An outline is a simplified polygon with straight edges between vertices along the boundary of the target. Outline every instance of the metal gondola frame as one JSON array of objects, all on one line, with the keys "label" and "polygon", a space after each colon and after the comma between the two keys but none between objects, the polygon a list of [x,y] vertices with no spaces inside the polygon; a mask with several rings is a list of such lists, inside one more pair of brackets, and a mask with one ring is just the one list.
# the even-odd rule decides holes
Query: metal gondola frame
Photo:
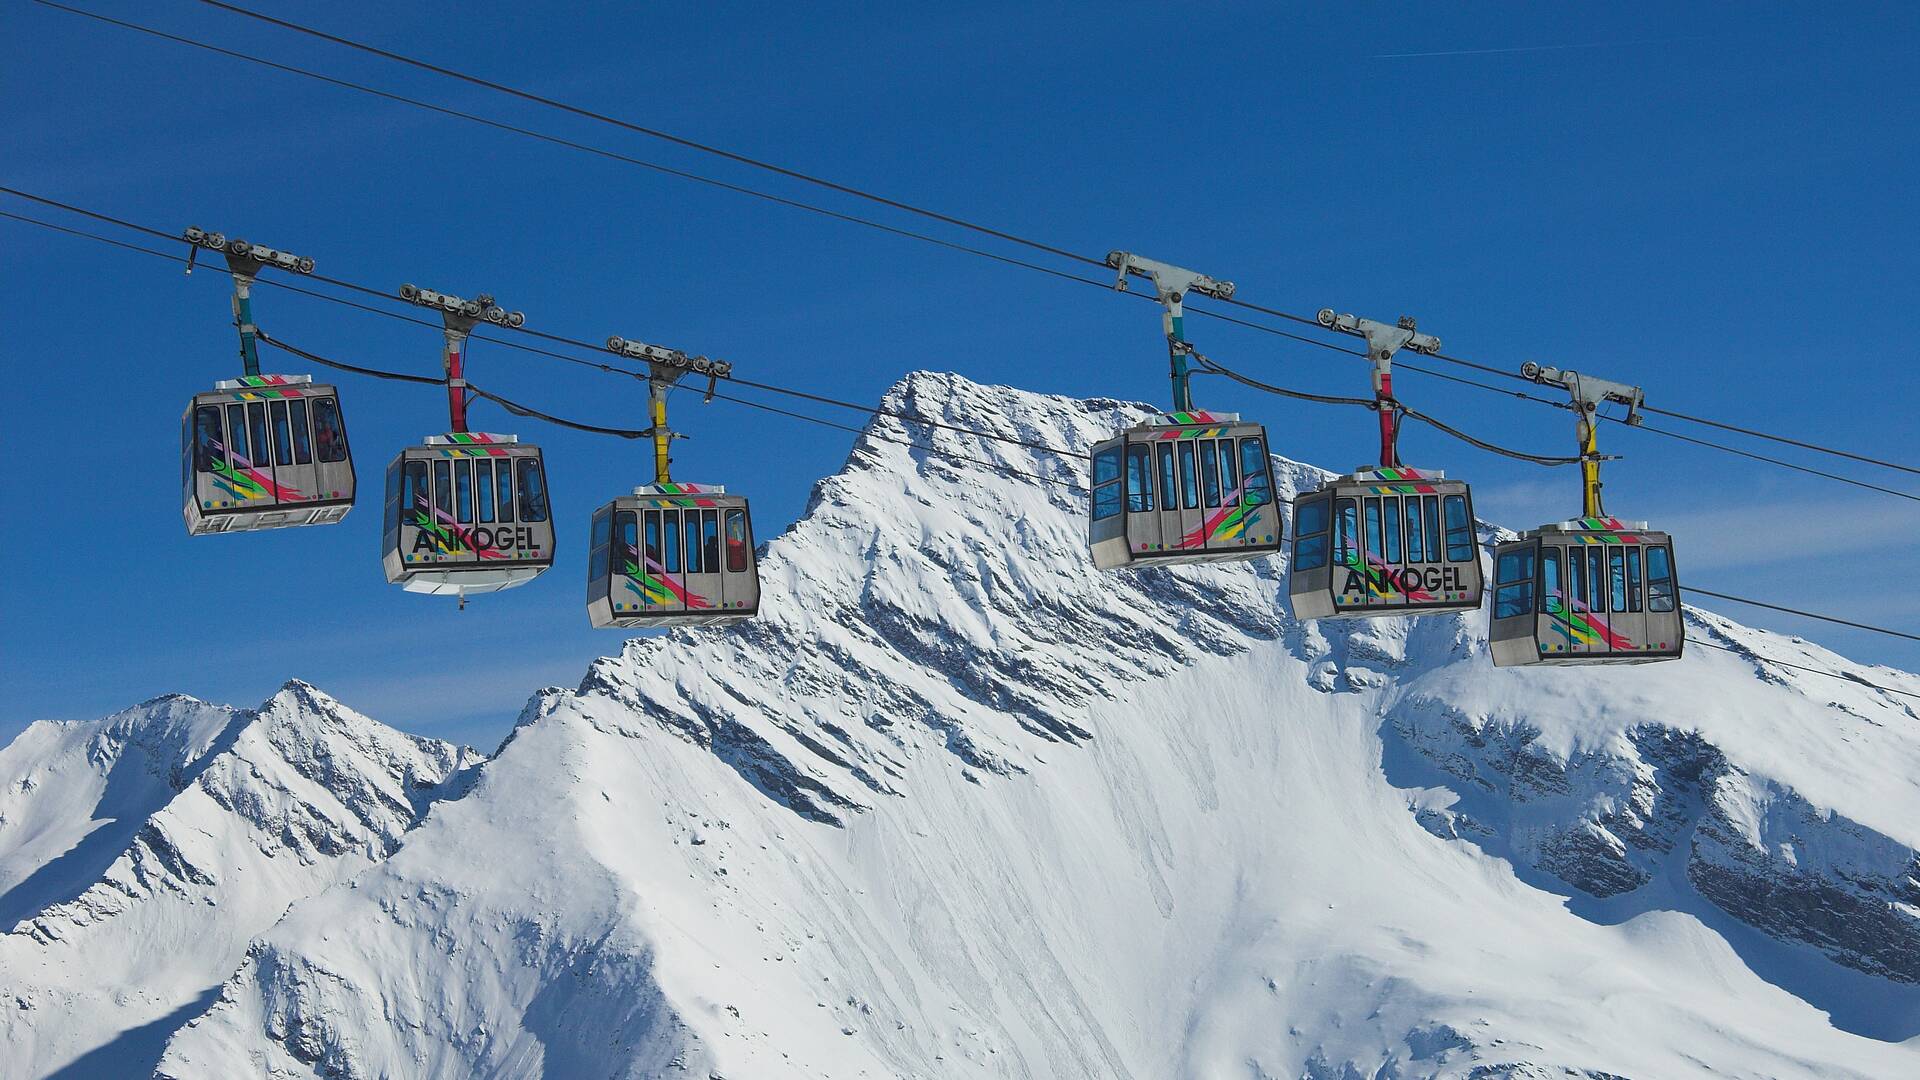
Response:
[{"label": "metal gondola frame", "polygon": [[1411,316],[1403,315],[1393,324],[1347,314],[1336,314],[1330,307],[1318,310],[1316,321],[1325,328],[1364,338],[1367,344],[1367,357],[1372,366],[1372,382],[1379,421],[1381,444],[1379,465],[1384,468],[1400,468],[1397,449],[1399,407],[1392,388],[1392,358],[1403,347],[1428,355],[1437,354],[1441,347],[1440,338],[1418,332],[1416,320]]},{"label": "metal gondola frame", "polygon": [[1186,341],[1184,330],[1184,298],[1189,291],[1222,300],[1230,299],[1234,293],[1235,284],[1174,265],[1116,250],[1106,255],[1105,264],[1117,272],[1115,290],[1128,291],[1128,275],[1146,278],[1153,283],[1156,296],[1163,309],[1163,330],[1169,346],[1170,373],[1173,395],[1172,412],[1195,412],[1190,392],[1191,350],[1180,348]]},{"label": "metal gondola frame", "polygon": [[473,329],[482,321],[517,329],[524,325],[525,318],[523,312],[507,310],[497,305],[491,293],[480,293],[470,300],[405,283],[400,286],[398,294],[402,300],[437,311],[442,315],[444,330],[443,367],[449,398],[450,431],[467,432],[467,382],[464,376],[464,354],[462,350]]},{"label": "metal gondola frame", "polygon": [[188,227],[181,237],[190,245],[186,273],[191,274],[199,251],[205,249],[223,254],[234,283],[232,304],[245,376],[257,376],[261,374],[257,342],[260,332],[254,321],[251,300],[251,288],[261,271],[270,266],[299,274],[311,274],[315,266],[313,259],[237,239],[229,240],[223,233],[210,233],[197,227]]},{"label": "metal gondola frame", "polygon": [[1576,429],[1581,466],[1582,518],[1602,518],[1607,516],[1603,508],[1600,463],[1618,456],[1602,456],[1597,448],[1598,406],[1609,402],[1625,405],[1629,411],[1624,423],[1636,427],[1643,421],[1639,410],[1644,404],[1644,392],[1641,387],[1585,375],[1575,370],[1552,367],[1528,361],[1519,369],[1522,377],[1537,383],[1566,390],[1577,418]]}]

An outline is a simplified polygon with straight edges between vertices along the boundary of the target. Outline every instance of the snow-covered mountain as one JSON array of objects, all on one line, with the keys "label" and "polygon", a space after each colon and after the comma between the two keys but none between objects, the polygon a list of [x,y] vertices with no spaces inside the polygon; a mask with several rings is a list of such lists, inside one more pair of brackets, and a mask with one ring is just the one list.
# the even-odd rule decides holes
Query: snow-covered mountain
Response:
[{"label": "snow-covered mountain", "polygon": [[162,697],[94,723],[35,723],[0,755],[0,965],[0,1076],[129,1077],[150,1071],[171,1031],[205,1009],[246,952],[249,940],[271,927],[294,901],[314,894],[389,855],[453,780],[480,760],[473,751],[396,732],[350,711],[307,685],[294,681],[255,711],[238,711],[180,696]]},{"label": "snow-covered mountain", "polygon": [[[1081,462],[883,417],[764,558],[760,620],[631,642],[571,691],[542,691],[494,757],[476,767],[442,747],[427,790],[344,861],[289,886],[287,915],[206,932],[234,949],[171,981],[200,989],[231,975],[196,1019],[149,1009],[173,1028],[159,1077],[1300,1077],[1304,1078],[1920,1076],[1920,714],[1863,681],[1920,692],[1920,679],[1692,611],[1686,660],[1631,670],[1493,670],[1480,615],[1323,626],[1293,621],[1284,597],[1285,561],[1101,574],[1085,558],[1083,503]],[[1079,448],[1146,414],[1143,405],[1052,398],[921,373],[894,388],[887,406],[1040,444]],[[79,834],[58,804],[18,811],[7,801],[0,850],[65,861]],[[223,722],[172,702],[148,760],[207,754]],[[0,986],[64,945],[38,928],[58,907],[23,923],[0,951]],[[38,727],[0,759],[1,784],[69,751]],[[90,954],[74,962],[100,1002],[130,977]],[[903,438],[1007,466],[1005,474],[899,444]],[[158,786],[125,783],[115,806],[166,802]],[[1323,474],[1277,461],[1283,497]],[[188,904],[150,922],[180,934],[204,913]],[[32,909],[37,895],[1,876],[0,903]],[[28,1042],[72,1038],[42,1011]],[[141,1022],[110,1014],[93,1031]]]}]

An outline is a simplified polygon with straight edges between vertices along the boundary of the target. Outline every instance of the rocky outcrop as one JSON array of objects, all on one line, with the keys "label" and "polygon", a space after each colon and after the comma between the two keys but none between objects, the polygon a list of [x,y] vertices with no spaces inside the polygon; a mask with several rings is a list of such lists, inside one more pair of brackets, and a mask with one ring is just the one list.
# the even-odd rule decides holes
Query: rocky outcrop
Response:
[{"label": "rocky outcrop", "polygon": [[1719,909],[1772,937],[1813,946],[1839,964],[1885,978],[1920,984],[1920,852],[1844,816],[1818,807],[1785,786],[1751,777],[1699,734],[1648,723],[1634,728],[1606,749],[1563,754],[1544,747],[1535,728],[1474,718],[1440,701],[1414,698],[1391,713],[1385,731],[1443,775],[1461,800],[1452,808],[1416,807],[1423,825],[1437,836],[1472,841],[1594,898],[1613,898],[1642,888],[1671,871]]}]

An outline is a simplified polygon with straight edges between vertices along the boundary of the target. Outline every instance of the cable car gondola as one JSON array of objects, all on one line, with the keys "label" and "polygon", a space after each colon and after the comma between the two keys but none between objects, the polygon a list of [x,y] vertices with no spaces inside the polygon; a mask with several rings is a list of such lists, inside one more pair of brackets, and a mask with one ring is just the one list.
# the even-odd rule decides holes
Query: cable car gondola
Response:
[{"label": "cable car gondola", "polygon": [[1598,404],[1611,401],[1628,407],[1627,424],[1638,424],[1643,395],[1639,388],[1529,363],[1521,371],[1531,380],[1569,390],[1577,414],[1582,470],[1583,512],[1580,518],[1545,525],[1496,546],[1494,596],[1489,637],[1494,665],[1639,664],[1680,658],[1685,644],[1681,604],[1671,536],[1638,523],[1607,516],[1601,506],[1596,420]]},{"label": "cable car gondola", "polygon": [[541,449],[512,436],[467,431],[467,400],[461,349],[479,320],[517,327],[525,320],[519,312],[504,312],[485,293],[470,301],[405,284],[401,298],[441,311],[446,330],[444,362],[448,387],[452,432],[425,438],[422,444],[403,449],[387,468],[382,560],[387,581],[412,592],[460,597],[512,588],[532,580],[553,564],[555,535]]},{"label": "cable car gondola", "polygon": [[1388,324],[1322,309],[1317,318],[1323,326],[1364,337],[1373,366],[1374,403],[1380,422],[1380,465],[1358,468],[1295,497],[1293,504],[1294,551],[1289,573],[1289,593],[1295,616],[1303,620],[1437,614],[1476,609],[1482,601],[1482,574],[1469,486],[1440,472],[1401,465],[1397,452],[1400,411],[1392,392],[1391,357],[1404,346],[1426,354],[1439,351],[1440,339],[1419,333],[1411,317]]},{"label": "cable car gondola", "polygon": [[183,416],[183,515],[190,535],[336,523],[347,515],[355,499],[355,477],[337,390],[303,375],[261,374],[250,290],[261,269],[271,266],[297,273],[311,273],[313,260],[190,227],[183,236],[192,245],[189,264],[202,248],[224,253],[234,283],[233,306],[244,372],[240,379],[218,381],[213,389],[193,396]]},{"label": "cable car gondola", "polygon": [[671,432],[666,423],[666,396],[675,381],[689,370],[713,380],[730,374],[731,364],[615,337],[608,339],[609,351],[648,361],[655,481],[601,507],[592,518],[586,606],[594,628],[644,629],[733,623],[753,618],[758,612],[760,590],[748,501],[742,496],[728,494],[724,487],[673,482],[669,477]]},{"label": "cable car gondola", "polygon": [[335,387],[313,383],[309,376],[257,375],[218,382],[212,391],[195,395],[184,416],[186,520],[191,535],[339,522],[352,509],[355,480]]},{"label": "cable car gondola", "polygon": [[1091,447],[1090,549],[1095,566],[1105,569],[1144,565],[1247,560],[1279,551],[1283,540],[1264,426],[1233,415],[1193,409],[1190,391],[1191,348],[1184,337],[1183,301],[1188,290],[1224,300],[1232,295],[1233,284],[1124,252],[1112,252],[1105,261],[1119,273],[1116,288],[1125,289],[1129,273],[1151,279],[1161,304],[1171,366],[1174,409]]}]

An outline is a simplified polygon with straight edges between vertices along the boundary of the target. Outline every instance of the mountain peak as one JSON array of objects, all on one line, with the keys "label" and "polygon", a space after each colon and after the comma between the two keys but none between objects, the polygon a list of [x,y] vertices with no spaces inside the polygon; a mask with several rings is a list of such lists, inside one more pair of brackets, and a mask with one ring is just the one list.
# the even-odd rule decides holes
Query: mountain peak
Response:
[{"label": "mountain peak", "polygon": [[[592,665],[576,690],[541,690],[492,760],[423,816],[389,803],[398,852],[295,908],[251,946],[214,1004],[171,1039],[159,1075],[598,1075],[1138,1077],[1570,1075],[1909,1075],[1920,1060],[1920,911],[1914,845],[1920,842],[1920,731],[1892,700],[1854,683],[1775,668],[1768,657],[1846,675],[1844,660],[1695,611],[1689,629],[1728,647],[1634,670],[1511,671],[1488,666],[1484,614],[1301,624],[1285,602],[1286,559],[1101,573],[1087,559],[1084,448],[1154,411],[1144,404],[1055,398],[918,371],[893,386],[839,473],[818,483],[806,515],[764,549],[760,619],[636,640]],[[1278,497],[1320,482],[1324,471],[1276,458]],[[290,765],[352,750],[346,734],[320,752],[282,754]]]},{"label": "mountain peak", "polygon": [[393,731],[353,712],[309,685],[294,679],[255,710],[240,711],[173,694],[49,739],[23,737],[0,753],[0,778],[23,774],[0,798],[0,930],[0,979],[11,991],[0,1005],[0,1055],[35,1074],[88,1053],[114,1075],[132,1075],[143,1054],[149,1069],[169,1028],[142,1029],[177,1009],[205,1009],[208,993],[237,965],[248,940],[279,918],[289,904],[388,856],[453,780],[478,760],[473,751]]}]

